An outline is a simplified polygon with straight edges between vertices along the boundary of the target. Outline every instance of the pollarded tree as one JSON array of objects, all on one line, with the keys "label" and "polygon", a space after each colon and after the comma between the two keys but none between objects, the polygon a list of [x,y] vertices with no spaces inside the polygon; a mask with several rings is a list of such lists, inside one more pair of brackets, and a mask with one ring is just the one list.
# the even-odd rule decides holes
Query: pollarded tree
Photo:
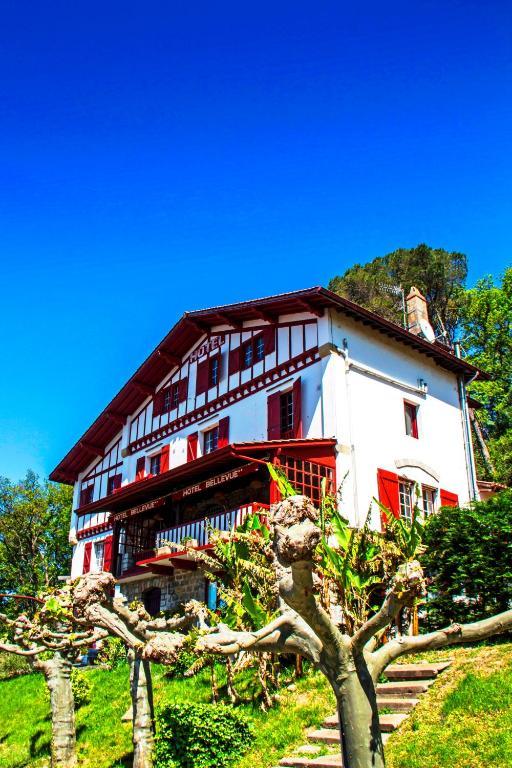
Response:
[{"label": "pollarded tree", "polygon": [[[305,497],[295,496],[274,505],[269,516],[273,541],[274,562],[282,605],[280,615],[259,631],[236,631],[222,624],[204,633],[197,642],[204,652],[227,655],[246,650],[255,653],[295,653],[311,660],[327,677],[336,697],[339,719],[341,750],[345,768],[383,768],[385,762],[377,709],[376,686],[379,677],[389,664],[404,654],[484,639],[512,628],[512,610],[473,624],[452,626],[421,636],[401,637],[380,646],[380,637],[402,608],[412,606],[425,592],[423,572],[419,562],[413,561],[401,565],[392,580],[379,610],[351,635],[343,633],[320,604],[315,594],[314,575],[316,551],[322,534],[319,524],[319,513]],[[74,587],[74,603],[77,620],[89,625],[101,626],[132,644],[142,659],[165,664],[172,664],[187,638],[184,634],[159,628],[135,615],[120,601],[112,598],[113,579],[109,573],[84,576]]]},{"label": "pollarded tree", "polygon": [[[78,628],[66,608],[70,598],[61,590],[55,596],[51,595],[44,599],[37,598],[31,600],[39,606],[33,615],[21,613],[15,617],[0,613],[0,650],[25,657],[34,669],[43,673],[50,696],[52,727],[51,758],[53,768],[73,768],[77,765],[76,745],[75,708],[71,680],[72,666],[81,648],[88,647],[107,635],[107,631],[96,628]],[[9,595],[16,602],[17,595]],[[20,598],[25,602],[27,597]]]}]

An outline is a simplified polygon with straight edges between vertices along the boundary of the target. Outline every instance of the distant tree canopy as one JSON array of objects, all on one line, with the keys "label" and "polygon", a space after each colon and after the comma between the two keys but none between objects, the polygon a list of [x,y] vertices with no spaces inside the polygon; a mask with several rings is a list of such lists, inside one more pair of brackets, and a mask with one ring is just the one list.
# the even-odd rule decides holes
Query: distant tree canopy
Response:
[{"label": "distant tree canopy", "polygon": [[480,455],[476,440],[479,476],[512,485],[512,266],[506,270],[499,285],[491,275],[479,280],[474,288],[466,289],[467,260],[465,255],[421,244],[411,249],[401,248],[365,264],[357,264],[331,280],[328,287],[335,292],[399,324],[403,324],[402,298],[390,289],[401,286],[406,294],[413,284],[425,295],[429,304],[430,321],[438,333],[445,329],[450,342],[460,339],[465,359],[491,374],[491,381],[477,381],[470,385],[470,394],[484,406],[475,414],[488,445],[492,465]]},{"label": "distant tree canopy", "polygon": [[389,291],[389,288],[401,286],[406,295],[412,285],[416,286],[427,298],[431,322],[439,331],[446,330],[450,340],[453,340],[460,314],[461,300],[467,275],[467,260],[464,254],[457,252],[449,252],[443,249],[435,249],[425,244],[420,244],[414,248],[407,249],[401,248],[365,264],[357,264],[345,271],[343,275],[332,278],[329,283],[329,289],[371,310],[392,321],[402,325],[403,321],[401,299]]},{"label": "distant tree canopy", "polygon": [[[15,592],[34,596],[39,592],[57,584],[58,576],[69,573],[71,550],[68,540],[72,495],[70,487],[41,480],[30,470],[23,480],[15,483],[5,478],[0,478],[0,593]],[[7,600],[4,610],[8,610],[11,601]]]}]

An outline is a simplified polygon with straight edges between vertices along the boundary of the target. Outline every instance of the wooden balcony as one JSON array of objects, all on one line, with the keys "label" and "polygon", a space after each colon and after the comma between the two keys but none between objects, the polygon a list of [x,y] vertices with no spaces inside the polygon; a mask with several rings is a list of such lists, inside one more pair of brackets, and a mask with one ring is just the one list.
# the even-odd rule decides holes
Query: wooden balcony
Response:
[{"label": "wooden balcony", "polygon": [[156,538],[156,548],[161,547],[167,542],[176,545],[176,554],[181,550],[180,546],[184,540],[193,540],[198,543],[194,546],[203,547],[209,545],[209,535],[211,530],[229,531],[241,525],[249,515],[257,513],[265,517],[268,511],[268,506],[254,502],[235,509],[217,514],[211,517],[198,519],[158,532]]}]

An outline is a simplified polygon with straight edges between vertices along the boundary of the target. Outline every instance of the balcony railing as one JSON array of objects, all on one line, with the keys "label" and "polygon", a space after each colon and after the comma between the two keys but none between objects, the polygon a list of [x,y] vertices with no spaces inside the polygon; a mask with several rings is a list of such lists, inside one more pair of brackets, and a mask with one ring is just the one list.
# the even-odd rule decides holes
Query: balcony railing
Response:
[{"label": "balcony railing", "polygon": [[251,503],[232,510],[209,517],[195,520],[158,532],[156,538],[156,546],[159,547],[168,542],[178,545],[182,543],[184,539],[192,539],[197,541],[197,546],[206,546],[209,542],[209,534],[211,529],[222,531],[228,531],[241,525],[248,516],[254,513],[258,513],[265,517],[269,507],[259,503]]}]

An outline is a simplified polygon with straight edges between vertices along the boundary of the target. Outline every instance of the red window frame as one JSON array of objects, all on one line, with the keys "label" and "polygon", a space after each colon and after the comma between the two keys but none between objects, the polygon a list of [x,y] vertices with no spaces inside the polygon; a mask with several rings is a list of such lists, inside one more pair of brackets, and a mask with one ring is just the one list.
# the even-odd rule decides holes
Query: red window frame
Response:
[{"label": "red window frame", "polygon": [[86,505],[92,503],[94,494],[94,482],[92,484],[86,487],[81,489],[80,495],[79,508]]},{"label": "red window frame", "polygon": [[107,494],[108,496],[114,493],[117,489],[121,487],[122,477],[122,473],[117,474],[109,477],[107,481]]},{"label": "red window frame", "polygon": [[213,452],[218,449],[219,445],[219,425],[218,425],[208,430],[204,431],[203,436],[203,454],[205,455]]},{"label": "red window frame", "polygon": [[159,475],[161,472],[161,458],[162,460],[161,452],[157,454],[149,457],[149,473],[152,475]]},{"label": "red window frame", "polygon": [[406,435],[418,439],[419,438],[418,423],[418,410],[419,406],[408,401],[404,401],[404,414]]},{"label": "red window frame", "polygon": [[326,495],[334,493],[334,469],[319,463],[300,458],[284,455],[280,457],[280,466],[285,472],[288,479],[297,492],[310,498],[314,505],[319,506],[321,502],[322,492],[322,481],[326,478]]}]

